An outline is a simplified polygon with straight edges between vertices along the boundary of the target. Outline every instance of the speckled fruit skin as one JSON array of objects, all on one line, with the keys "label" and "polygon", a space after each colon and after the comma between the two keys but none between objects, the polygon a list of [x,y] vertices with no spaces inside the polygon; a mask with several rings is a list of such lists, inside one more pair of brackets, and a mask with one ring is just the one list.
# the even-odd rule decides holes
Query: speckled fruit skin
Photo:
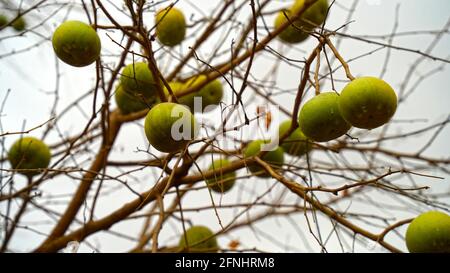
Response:
[{"label": "speckled fruit skin", "polygon": [[184,15],[179,9],[174,7],[170,8],[165,8],[156,13],[155,19],[156,29],[156,34],[158,39],[162,44],[170,47],[175,46],[179,44],[184,40],[186,32],[186,23]]},{"label": "speckled fruit skin", "polygon": [[136,62],[126,66],[122,71],[120,79],[121,84],[123,89],[131,93],[134,93],[142,95],[146,98],[149,99],[157,96],[157,84],[149,68],[147,63],[143,62]]},{"label": "speckled fruit skin", "polygon": [[406,243],[408,250],[412,253],[450,253],[450,216],[442,212],[434,211],[430,211],[417,216],[409,225],[406,234]]},{"label": "speckled fruit skin", "polygon": [[24,170],[27,169],[40,169],[47,168],[50,162],[51,156],[50,150],[48,146],[40,140],[36,138],[32,137],[23,137],[15,142],[11,147],[8,153],[8,159],[14,169],[18,169],[18,172],[25,175],[30,177],[41,173],[38,171]]},{"label": "speckled fruit skin", "polygon": [[52,42],[55,53],[59,59],[68,64],[77,67],[83,67],[91,64],[99,58],[101,50],[101,42],[99,37],[95,30],[88,24],[78,21],[65,21],[56,29],[53,35]]},{"label": "speckled fruit skin", "polygon": [[1,14],[0,15],[0,28],[5,26],[8,22],[8,19],[5,15]]},{"label": "speckled fruit skin", "polygon": [[214,191],[220,193],[225,193],[231,190],[235,183],[236,173],[234,172],[223,173],[219,170],[231,164],[228,159],[222,158],[224,159],[219,159],[212,162],[208,169],[208,170],[212,170],[217,171],[216,176],[210,179],[206,180],[208,186]]},{"label": "speckled fruit skin", "polygon": [[[193,115],[185,106],[174,103],[164,102],[156,105],[149,111],[146,117],[144,127],[146,136],[152,146],[161,152],[170,153],[177,152],[185,148],[190,140],[186,139],[175,140],[172,136],[172,125],[180,119],[186,123],[190,122],[191,126],[191,139],[194,139],[198,133],[198,125]],[[172,111],[175,111],[180,115],[172,117]],[[186,130],[188,128],[182,128]]]},{"label": "speckled fruit skin", "polygon": [[348,122],[344,120],[339,110],[338,102],[339,96],[334,92],[325,92],[316,96],[305,103],[300,112],[298,121],[300,129],[301,129],[305,136],[314,141],[321,142],[329,141],[337,138],[345,134],[351,127],[351,126]]},{"label": "speckled fruit skin", "polygon": [[[261,159],[268,163],[272,168],[276,168],[281,166],[284,162],[284,152],[281,147],[277,147],[274,151],[268,151]],[[255,140],[250,142],[246,148],[244,152],[244,157],[246,158],[254,156],[260,153],[261,147],[264,143],[269,143],[269,141],[259,140]],[[271,177],[269,173],[264,172],[257,174],[255,173],[260,172],[265,170],[258,165],[249,165],[248,167],[251,173],[259,177],[266,178]]]},{"label": "speckled fruit skin", "polygon": [[388,122],[395,113],[397,106],[397,97],[395,92],[390,85],[380,79],[373,77],[362,77],[354,80],[347,84],[342,91],[339,100],[339,106],[342,116],[351,124],[355,127],[366,129],[371,129],[376,128]]},{"label": "speckled fruit skin", "polygon": [[[207,84],[198,91],[196,93],[190,94],[181,98],[183,100],[183,104],[189,106],[192,111],[198,112],[208,110],[210,111],[213,110],[213,107],[207,107],[213,105],[218,105],[222,101],[223,95],[223,87],[219,79],[215,79]],[[185,89],[191,88],[204,82],[207,81],[207,77],[204,75],[198,75],[189,79],[185,84]],[[202,109],[194,109],[194,97],[202,97]]]},{"label": "speckled fruit skin", "polygon": [[[297,128],[286,138],[281,146],[284,150],[287,153],[294,156],[301,156],[305,154],[311,150],[311,144],[303,133],[300,128]],[[280,138],[288,131],[291,126],[291,120],[287,120],[280,124],[279,129],[279,136]]]},{"label": "speckled fruit skin", "polygon": [[[294,21],[290,20],[295,27],[291,25],[282,32],[278,36],[282,41],[293,44],[302,42],[308,38],[308,34],[307,32],[311,31],[316,27],[322,24],[326,17],[328,6],[328,0],[319,0],[314,4],[307,9],[298,20]],[[279,12],[275,20],[275,28],[277,28],[285,22],[289,21],[286,16],[290,18],[295,14],[301,10],[304,5],[305,1],[303,0],[296,0],[290,9],[285,11],[286,15],[282,12],[284,11]],[[306,30],[302,32],[300,29]]]},{"label": "speckled fruit skin", "polygon": [[147,99],[142,96],[138,94],[127,92],[122,88],[120,84],[116,87],[115,95],[115,99],[116,103],[122,114],[128,114],[140,111],[151,107],[154,103],[154,99]]},{"label": "speckled fruit skin", "polygon": [[[186,234],[182,235],[179,241],[179,248],[186,252],[217,252],[218,248],[218,243],[216,237],[213,237],[214,233],[208,228],[204,226],[198,225],[190,228],[186,230]],[[187,239],[187,244],[185,243]]]},{"label": "speckled fruit skin", "polygon": [[19,17],[17,20],[12,23],[12,25],[13,29],[19,32],[25,30],[26,24],[26,22],[23,17]]}]

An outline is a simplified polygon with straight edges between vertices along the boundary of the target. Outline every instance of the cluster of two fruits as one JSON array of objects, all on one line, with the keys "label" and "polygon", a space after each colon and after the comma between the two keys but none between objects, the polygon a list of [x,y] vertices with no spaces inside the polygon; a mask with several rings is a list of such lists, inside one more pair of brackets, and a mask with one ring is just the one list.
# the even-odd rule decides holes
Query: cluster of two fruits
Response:
[{"label": "cluster of two fruits", "polygon": [[[223,95],[223,88],[221,83],[217,79],[207,83],[208,79],[203,75],[198,75],[193,77],[184,83],[180,82],[170,82],[169,86],[178,103],[170,102],[160,102],[156,95],[156,85],[146,64],[144,63],[138,63],[142,67],[141,71],[132,69],[135,65],[131,64],[125,68],[121,80],[122,87],[136,84],[136,83],[148,85],[137,90],[145,90],[142,93],[148,101],[153,100],[153,105],[146,103],[132,109],[131,106],[137,106],[130,97],[123,99],[117,96],[120,92],[116,94],[116,99],[118,106],[123,113],[128,113],[143,109],[150,108],[145,119],[144,127],[147,138],[152,146],[161,152],[168,153],[174,153],[184,149],[189,142],[197,136],[198,132],[198,125],[194,113],[212,109],[221,102]],[[197,91],[186,95],[177,97],[178,94],[190,88],[195,88],[201,85],[205,85]],[[172,130],[176,123],[183,124],[184,133]],[[198,110],[194,105],[197,98],[201,100],[201,106]],[[168,89],[164,88],[165,96],[171,100]],[[143,73],[148,75],[151,81],[144,81]],[[129,66],[132,73],[130,77],[126,72]]]},{"label": "cluster of two fruits", "polygon": [[[405,239],[407,248],[410,253],[450,253],[450,215],[437,211],[429,211],[419,215],[408,226]],[[218,244],[213,232],[206,227],[202,226],[194,226],[186,231],[185,235],[182,235],[179,241],[179,248],[184,251],[199,252],[213,252],[218,250]],[[188,245],[190,249],[186,249]]]},{"label": "cluster of two fruits", "polygon": [[[20,32],[24,30],[25,30],[26,24],[26,22],[22,15],[20,16],[14,20],[15,21],[11,23],[11,25],[15,31]],[[6,15],[0,14],[0,28],[2,28],[7,25],[8,25],[10,21]]]},{"label": "cluster of two fruits", "polygon": [[[59,59],[68,64],[77,67],[81,67],[89,65],[99,58],[101,49],[101,42],[99,37],[94,28],[84,22],[72,20],[69,20],[62,23],[55,31],[52,38],[52,42],[54,50]],[[184,39],[186,31],[186,24],[184,16],[180,11],[172,7],[163,9],[156,14],[155,18],[156,24],[156,33],[159,41],[164,45],[173,46],[178,44]]]},{"label": "cluster of two fruits", "polygon": [[[52,41],[54,50],[57,56],[62,60],[67,63],[77,67],[89,65],[99,57],[100,51],[100,40],[96,32],[89,25],[76,21],[67,21],[60,26],[54,33]],[[8,158],[13,169],[22,174],[30,178],[49,166],[51,158],[51,153],[49,147],[42,141],[34,137],[20,137],[11,147],[8,152]]]},{"label": "cluster of two fruits", "polygon": [[298,118],[299,126],[302,132],[310,139],[317,142],[323,142],[335,139],[347,133],[352,126],[363,129],[373,129],[383,125],[389,121],[395,113],[397,106],[397,97],[395,92],[389,84],[382,80],[374,77],[362,77],[353,80],[344,87],[340,95],[334,92],[325,92],[316,96],[304,104],[301,110]]}]

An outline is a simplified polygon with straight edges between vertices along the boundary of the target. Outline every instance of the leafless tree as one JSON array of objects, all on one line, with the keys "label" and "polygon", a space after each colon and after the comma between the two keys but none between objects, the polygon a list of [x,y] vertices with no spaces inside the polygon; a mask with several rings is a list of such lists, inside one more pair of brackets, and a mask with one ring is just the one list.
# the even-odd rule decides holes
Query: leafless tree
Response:
[{"label": "leafless tree", "polygon": [[[286,156],[282,169],[274,168],[259,157],[243,158],[243,150],[251,139],[267,136],[277,130],[279,120],[293,119],[291,131],[298,127],[297,117],[303,103],[326,89],[339,92],[341,87],[355,76],[369,73],[358,69],[358,62],[376,55],[374,66],[382,79],[401,67],[393,83],[399,99],[400,112],[417,92],[429,92],[422,82],[448,71],[449,58],[435,53],[435,48],[448,45],[449,19],[440,29],[399,32],[401,5],[397,6],[396,15],[387,21],[394,26],[389,33],[377,35],[358,35],[352,32],[353,18],[364,1],[331,1],[327,21],[310,33],[307,42],[296,45],[282,44],[277,37],[291,22],[274,29],[272,18],[291,1],[237,0],[208,1],[80,0],[5,1],[0,1],[1,13],[10,15],[8,24],[0,27],[0,92],[3,102],[1,108],[0,248],[2,252],[59,252],[75,241],[89,251],[176,252],[179,238],[190,225],[200,224],[212,227],[220,241],[220,252],[285,251],[303,252],[404,251],[404,229],[416,214],[428,210],[450,211],[449,158],[448,144],[438,149],[450,121],[448,106],[432,109],[441,120],[422,118],[412,112],[409,119],[394,117],[389,123],[376,130],[351,129],[347,135],[333,141],[314,144],[311,152],[301,157]],[[224,102],[213,113],[204,115],[200,135],[184,151],[174,154],[160,153],[149,145],[143,133],[143,120],[149,109],[123,116],[114,103],[114,92],[123,66],[139,60],[147,62],[154,76],[161,78],[160,95],[165,84],[174,80],[185,80],[195,74],[207,74],[209,80],[220,79],[226,91]],[[78,70],[62,63],[55,57],[45,65],[27,62],[27,56],[54,56],[51,46],[52,33],[58,24],[72,18],[83,20],[95,28],[102,40],[102,54],[95,64]],[[48,143],[52,153],[51,165],[39,175],[27,180],[11,168],[6,157],[10,144],[23,135],[33,135]],[[155,11],[170,5],[183,9],[188,23],[188,35],[181,45],[172,48],[160,45],[155,37]],[[237,182],[232,192],[221,195],[211,192],[204,181],[220,172],[237,172]],[[46,97],[47,105],[34,104],[33,111],[45,119],[35,123],[22,122],[13,113],[25,110],[20,100]],[[25,93],[23,84],[12,84],[6,77],[12,73],[27,82],[31,70],[46,77],[46,88],[29,82]],[[220,157],[228,157],[233,163],[222,170],[206,170],[211,160]],[[425,109],[431,101],[446,98],[447,86],[442,86],[421,103]],[[271,177],[266,179],[252,176],[248,169],[249,164],[259,164]],[[21,16],[28,22],[24,31],[16,32],[9,27]],[[396,41],[405,37],[427,41],[406,47]],[[409,62],[401,66],[393,58],[398,55],[407,56]],[[201,85],[185,89],[181,95],[188,95],[201,89]],[[316,1],[310,0],[292,19],[299,18],[306,8]],[[345,47],[359,47],[356,56]],[[78,94],[64,90],[69,84]]]}]

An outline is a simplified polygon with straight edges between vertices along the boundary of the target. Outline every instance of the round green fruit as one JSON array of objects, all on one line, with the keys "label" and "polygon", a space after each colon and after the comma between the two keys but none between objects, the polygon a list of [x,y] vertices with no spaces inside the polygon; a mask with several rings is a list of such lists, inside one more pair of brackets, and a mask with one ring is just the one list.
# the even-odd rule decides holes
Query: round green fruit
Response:
[{"label": "round green fruit", "polygon": [[161,152],[170,153],[177,152],[185,148],[188,143],[198,135],[198,126],[194,116],[185,106],[175,103],[163,102],[155,105],[148,113],[146,117],[144,127],[146,136],[152,146]]},{"label": "round green fruit", "polygon": [[[219,79],[215,79],[207,84],[198,91],[192,94],[190,94],[182,98],[186,105],[196,112],[206,111],[207,112],[212,110],[222,101],[223,95],[223,87]],[[205,75],[197,75],[188,80],[185,85],[185,89],[201,84],[208,80]],[[194,104],[195,100],[193,99],[196,97],[201,97],[202,101],[202,108],[196,109]]]},{"label": "round green fruit", "polygon": [[55,53],[59,59],[68,64],[77,67],[83,67],[91,64],[99,58],[101,50],[101,44],[100,39],[96,31],[88,24],[78,21],[64,21],[55,31],[52,38],[52,42]]},{"label": "round green fruit", "polygon": [[164,45],[171,47],[180,44],[184,40],[186,32],[186,23],[184,15],[180,10],[174,7],[169,7],[163,9],[158,12],[155,17],[156,29],[156,34],[159,41]]},{"label": "round green fruit", "polygon": [[[273,168],[280,168],[284,161],[284,152],[281,147],[277,147],[275,150],[266,152],[266,153],[261,159],[267,163]],[[261,146],[270,142],[271,141],[258,140],[254,140],[248,144],[244,152],[244,157],[246,158],[254,156],[259,154],[261,150]],[[255,163],[255,164],[248,167],[251,173],[259,177],[271,177],[271,175],[265,172],[263,168]]]},{"label": "round green fruit", "polygon": [[8,20],[8,19],[5,15],[1,14],[0,15],[0,28],[1,28],[7,25],[9,21]]},{"label": "round green fruit", "polygon": [[136,62],[126,66],[123,70],[120,78],[120,82],[123,89],[131,93],[141,94],[143,96],[148,99],[156,97],[157,91],[157,84],[147,64],[143,62]]},{"label": "round green fruit", "polygon": [[345,86],[341,93],[339,100],[339,108],[344,119],[355,127],[366,129],[371,129],[376,128],[388,122],[395,113],[397,106],[397,97],[395,92],[390,85],[380,79],[373,77],[362,77],[354,80]]},{"label": "round green fruit", "polygon": [[115,96],[115,100],[120,111],[124,114],[128,114],[141,111],[145,109],[149,108],[154,104],[155,98],[150,99],[144,98],[141,94],[131,93],[126,91],[122,88],[120,84],[116,88]]},{"label": "round green fruit", "polygon": [[[318,0],[303,13],[300,18],[300,23],[301,27],[307,31],[312,31],[316,27],[320,26],[325,21],[328,9],[328,0]],[[294,14],[301,10],[304,5],[305,0],[297,0],[291,8],[291,13]]]},{"label": "round green fruit", "polygon": [[406,243],[408,250],[412,253],[450,253],[450,216],[442,212],[434,211],[430,211],[420,215],[409,224],[406,234]]},{"label": "round green fruit", "polygon": [[[275,28],[279,27],[286,22],[291,22],[291,25],[278,35],[278,36],[282,41],[293,44],[302,42],[308,38],[308,32],[312,31],[316,27],[322,24],[325,20],[328,8],[328,0],[319,0],[311,6],[305,11],[303,13],[299,19],[294,21],[290,19],[303,8],[305,1],[303,0],[297,0],[289,10],[279,12],[275,20]],[[289,20],[286,18],[287,16]]]},{"label": "round green fruit", "polygon": [[297,20],[297,21],[288,20],[286,17],[290,18],[292,17],[292,13],[288,10],[283,13],[283,11],[279,12],[275,20],[274,24],[275,28],[278,28],[286,22],[292,21],[291,22],[292,24],[290,25],[281,32],[278,36],[278,38],[287,43],[296,44],[294,43],[299,43],[307,39],[308,37],[308,33],[302,31],[298,28],[301,28],[301,22]]},{"label": "round green fruit", "polygon": [[213,170],[218,173],[212,178],[206,180],[208,187],[214,191],[219,193],[223,193],[227,192],[231,190],[235,183],[236,173],[234,172],[222,173],[221,169],[231,164],[230,161],[224,158],[225,159],[220,159],[213,161],[208,170]]},{"label": "round green fruit", "polygon": [[48,146],[40,140],[36,138],[32,137],[23,137],[15,142],[11,147],[8,153],[8,159],[11,164],[13,168],[18,170],[18,172],[30,177],[41,173],[37,170],[32,169],[40,169],[47,168],[50,162],[51,156],[50,150]]},{"label": "round green fruit", "polygon": [[25,30],[26,24],[26,23],[23,17],[22,16],[18,18],[12,23],[12,26],[15,30],[19,32]]},{"label": "round green fruit", "polygon": [[197,226],[193,226],[187,230],[185,234],[182,235],[179,241],[179,247],[183,251],[196,252],[216,252],[219,248],[217,240],[212,231],[208,228],[204,226],[198,225]]},{"label": "round green fruit", "polygon": [[306,137],[314,141],[321,142],[329,141],[337,138],[345,134],[352,126],[344,120],[339,110],[338,102],[339,96],[334,92],[325,92],[316,96],[304,104],[300,112],[298,121],[301,130]]},{"label": "round green fruit", "polygon": [[[301,156],[305,154],[311,150],[311,144],[303,133],[300,128],[296,128],[287,138],[285,138],[281,146],[285,152],[291,155],[296,156]],[[279,129],[279,136],[280,138],[288,131],[291,126],[291,120],[287,120],[280,124]]]}]

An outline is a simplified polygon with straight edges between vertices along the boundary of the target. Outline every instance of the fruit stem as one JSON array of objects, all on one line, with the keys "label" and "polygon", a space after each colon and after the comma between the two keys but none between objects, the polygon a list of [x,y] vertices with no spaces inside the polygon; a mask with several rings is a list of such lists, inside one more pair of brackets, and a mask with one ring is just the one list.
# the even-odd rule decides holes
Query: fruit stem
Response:
[{"label": "fruit stem", "polygon": [[339,61],[342,65],[345,71],[346,75],[349,80],[353,81],[355,78],[351,73],[348,65],[339,53],[338,51],[332,43],[330,39],[327,37],[325,37],[325,41],[326,43],[332,51],[335,56]]}]

